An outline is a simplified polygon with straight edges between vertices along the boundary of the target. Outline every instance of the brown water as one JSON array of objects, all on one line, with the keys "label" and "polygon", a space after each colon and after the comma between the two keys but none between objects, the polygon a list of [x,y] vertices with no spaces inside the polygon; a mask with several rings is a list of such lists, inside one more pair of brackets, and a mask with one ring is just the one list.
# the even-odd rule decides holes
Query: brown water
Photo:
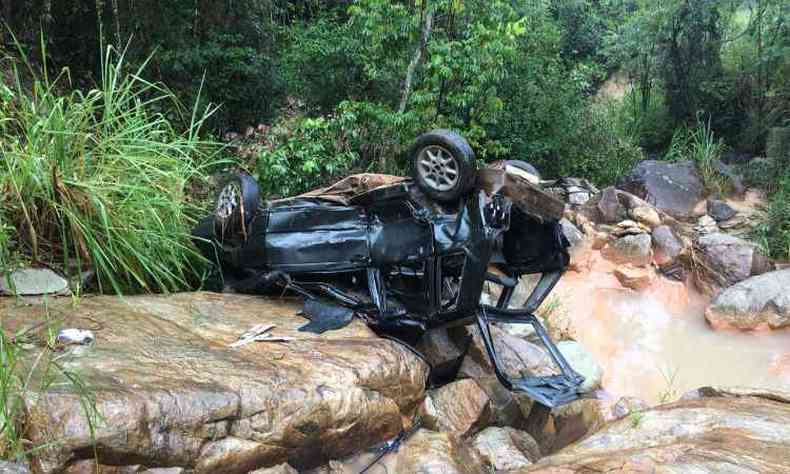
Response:
[{"label": "brown water", "polygon": [[650,403],[673,400],[687,391],[706,385],[743,386],[790,390],[790,331],[757,332],[714,331],[706,323],[703,313],[707,300],[681,283],[659,278],[650,289],[640,293],[622,288],[611,273],[612,267],[594,251],[587,272],[566,274],[555,292],[560,298],[577,340],[595,355],[604,369],[604,389],[616,396],[636,396]]}]

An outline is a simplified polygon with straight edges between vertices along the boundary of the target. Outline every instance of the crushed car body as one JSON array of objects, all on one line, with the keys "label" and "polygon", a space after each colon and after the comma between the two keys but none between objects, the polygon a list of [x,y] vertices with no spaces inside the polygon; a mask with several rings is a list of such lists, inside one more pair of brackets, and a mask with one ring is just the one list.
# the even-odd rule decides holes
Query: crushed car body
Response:
[{"label": "crushed car body", "polygon": [[[525,393],[546,406],[553,407],[576,399],[583,378],[572,370],[533,313],[554,287],[569,263],[568,244],[558,223],[565,205],[535,185],[536,170],[524,162],[509,161],[478,170],[472,149],[459,134],[441,129],[419,136],[410,153],[414,174],[412,179],[386,175],[368,174],[350,176],[329,187],[287,199],[262,201],[254,179],[243,173],[232,175],[219,193],[215,214],[204,218],[193,232],[200,251],[220,267],[224,285],[244,293],[294,292],[305,297],[304,315],[311,321],[301,329],[319,333],[344,326],[357,316],[376,331],[414,345],[427,330],[476,323],[498,379],[508,389]],[[524,376],[507,374],[500,363],[490,329],[490,323],[530,324],[557,367],[557,373],[549,376]],[[542,275],[522,308],[510,308],[511,298],[522,275]],[[500,298],[494,306],[479,303],[485,282],[501,286]]]}]

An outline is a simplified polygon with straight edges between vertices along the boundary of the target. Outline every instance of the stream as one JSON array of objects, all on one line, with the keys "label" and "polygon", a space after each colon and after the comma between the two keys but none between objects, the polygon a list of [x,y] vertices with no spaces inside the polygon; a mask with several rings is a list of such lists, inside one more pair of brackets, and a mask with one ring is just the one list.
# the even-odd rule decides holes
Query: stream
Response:
[{"label": "stream", "polygon": [[554,293],[562,303],[561,310],[576,338],[593,354],[604,369],[603,388],[616,396],[636,396],[652,404],[672,401],[688,391],[705,385],[734,386],[790,390],[790,331],[742,332],[711,329],[703,315],[708,299],[694,291],[692,286],[658,277],[649,289],[639,292],[623,288],[610,271],[614,268],[593,251],[588,272],[570,272],[564,276]]}]

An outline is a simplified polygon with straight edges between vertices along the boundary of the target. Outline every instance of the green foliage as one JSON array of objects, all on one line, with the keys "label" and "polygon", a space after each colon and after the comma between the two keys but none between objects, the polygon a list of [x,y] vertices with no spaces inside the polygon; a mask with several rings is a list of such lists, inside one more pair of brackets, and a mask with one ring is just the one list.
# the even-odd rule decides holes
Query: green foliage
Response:
[{"label": "green foliage", "polygon": [[767,252],[770,257],[777,259],[790,259],[790,173],[786,169],[779,172],[780,177],[776,182],[775,189],[770,195],[767,216],[756,229],[755,238]]},{"label": "green foliage", "polygon": [[127,291],[165,291],[185,288],[201,274],[202,260],[190,242],[189,231],[196,209],[187,199],[188,186],[200,183],[203,178],[202,167],[209,164],[198,136],[201,126],[211,113],[194,110],[186,133],[177,132],[164,116],[151,110],[174,97],[160,87],[141,78],[142,68],[128,74],[125,70],[123,53],[115,57],[109,47],[103,58],[102,76],[98,89],[62,94],[64,76],[33,78],[31,95],[22,89],[22,75],[14,66],[16,86],[12,98],[0,104],[0,126],[6,139],[1,142],[0,187],[10,197],[0,204],[2,219],[19,239],[16,251],[27,255],[33,261],[45,262],[71,274],[90,269],[95,269],[100,290]]},{"label": "green foliage", "polygon": [[673,136],[671,143],[663,159],[675,161],[680,160],[690,160],[694,162],[699,172],[706,190],[715,195],[723,195],[729,191],[729,180],[719,172],[716,164],[720,159],[726,147],[722,139],[716,138],[709,122],[705,123],[700,121],[695,128],[678,128]]},{"label": "green foliage", "polygon": [[95,437],[95,428],[100,419],[93,396],[87,391],[80,375],[65,367],[66,353],[58,353],[54,351],[54,332],[52,322],[47,322],[44,329],[51,335],[42,348],[34,345],[32,336],[26,331],[10,334],[0,330],[0,459],[23,461],[35,451],[55,445],[62,440],[49,440],[45,445],[33,445],[25,438],[24,423],[25,411],[30,400],[35,398],[35,394],[44,392],[52,388],[70,391],[78,397],[92,436]]},{"label": "green foliage", "polygon": [[342,119],[312,118],[298,116],[287,119],[273,127],[258,155],[256,168],[258,181],[264,194],[282,197],[300,193],[327,184],[347,171],[355,161],[357,155],[349,149],[349,138],[344,131]]}]

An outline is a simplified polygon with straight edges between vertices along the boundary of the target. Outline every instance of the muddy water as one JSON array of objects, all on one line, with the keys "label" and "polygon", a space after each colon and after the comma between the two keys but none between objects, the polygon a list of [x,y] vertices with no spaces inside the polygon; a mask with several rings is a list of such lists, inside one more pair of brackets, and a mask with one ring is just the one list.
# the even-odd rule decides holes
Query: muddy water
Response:
[{"label": "muddy water", "polygon": [[604,368],[604,389],[616,396],[636,396],[652,404],[672,400],[692,389],[707,385],[744,386],[790,390],[790,331],[751,333],[711,330],[702,315],[707,300],[681,283],[659,278],[650,289],[639,293],[623,288],[611,273],[612,267],[595,252],[591,257],[587,271],[567,274],[556,290],[576,339],[593,353]]}]

